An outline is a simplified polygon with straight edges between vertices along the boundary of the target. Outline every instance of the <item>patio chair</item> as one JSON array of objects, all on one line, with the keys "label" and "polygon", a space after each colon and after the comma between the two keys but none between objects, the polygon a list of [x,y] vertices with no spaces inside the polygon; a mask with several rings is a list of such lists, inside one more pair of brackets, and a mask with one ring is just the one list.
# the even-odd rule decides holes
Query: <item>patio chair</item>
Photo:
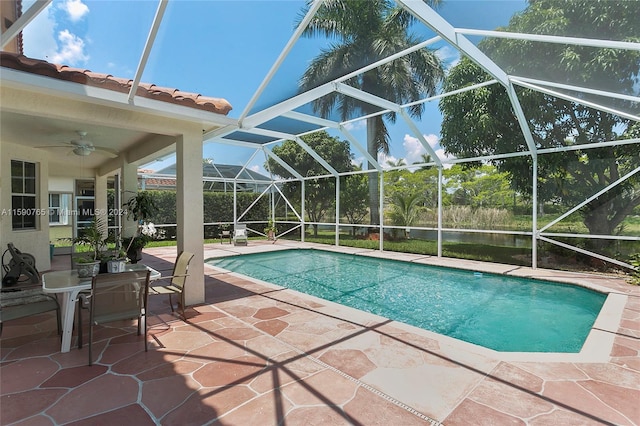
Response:
[{"label": "patio chair", "polygon": [[34,287],[30,287],[3,289],[0,293],[0,334],[1,336],[4,322],[56,310],[57,327],[58,335],[61,331],[61,317],[59,304],[55,296],[43,293],[41,286]]},{"label": "patio chair", "polygon": [[89,365],[91,366],[93,362],[92,348],[93,342],[94,326],[121,320],[137,319],[137,334],[141,336],[141,330],[144,325],[144,333],[145,351],[148,351],[146,316],[150,271],[146,270],[107,274],[99,274],[93,277],[91,293],[80,295],[81,299],[88,303],[89,315]]},{"label": "patio chair", "polygon": [[233,241],[235,246],[236,245],[247,245],[248,241],[247,231],[246,224],[236,224],[234,228]]},{"label": "patio chair", "polygon": [[161,294],[168,294],[171,311],[174,312],[174,309],[172,299],[172,295],[176,294],[180,296],[179,304],[183,319],[186,320],[185,310],[185,295],[184,290],[187,277],[189,276],[188,271],[189,265],[194,256],[191,252],[182,251],[178,257],[174,265],[173,271],[171,276],[162,277],[157,280],[170,280],[169,284],[165,285],[154,285],[150,287],[150,294],[154,295]]},{"label": "patio chair", "polygon": [[232,240],[232,238],[231,231],[227,230],[222,230],[219,234],[219,236],[221,244],[222,244],[225,239],[227,239],[229,240],[229,244],[231,244]]}]

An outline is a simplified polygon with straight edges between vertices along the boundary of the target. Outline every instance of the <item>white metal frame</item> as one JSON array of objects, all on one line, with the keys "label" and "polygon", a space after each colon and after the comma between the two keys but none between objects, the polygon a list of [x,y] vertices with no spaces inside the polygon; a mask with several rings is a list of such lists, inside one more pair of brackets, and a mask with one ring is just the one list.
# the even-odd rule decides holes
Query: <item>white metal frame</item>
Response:
[{"label": "white metal frame", "polygon": [[[466,35],[494,37],[615,49],[640,51],[640,43],[617,41],[454,28],[422,0],[396,0],[399,4],[438,35],[414,46],[322,85],[252,114],[251,110],[289,54],[318,9],[322,6],[324,0],[315,0],[237,120],[214,114],[138,97],[135,94],[164,16],[168,0],[160,0],[129,94],[123,94],[87,86],[79,90],[75,84],[3,69],[3,84],[25,87],[47,93],[65,93],[70,100],[89,97],[102,104],[128,104],[130,108],[168,116],[176,115],[200,121],[218,129],[203,134],[203,143],[212,142],[252,148],[254,152],[245,163],[233,182],[241,182],[240,176],[259,152],[279,163],[296,179],[302,182],[302,204],[300,212],[295,212],[303,229],[308,224],[305,220],[305,181],[311,178],[303,176],[271,151],[270,147],[285,140],[294,140],[328,172],[324,177],[336,179],[336,244],[339,244],[338,231],[340,226],[348,226],[339,222],[339,177],[351,174],[339,172],[301,139],[302,134],[292,134],[262,129],[259,126],[276,117],[285,117],[339,131],[372,167],[359,173],[379,173],[381,212],[384,206],[384,169],[347,128],[347,124],[389,112],[399,114],[433,160],[431,164],[439,170],[438,203],[438,256],[442,256],[442,168],[446,164],[529,155],[533,162],[532,182],[537,182],[537,157],[541,154],[624,144],[640,144],[640,140],[609,141],[595,144],[540,150],[536,147],[523,110],[518,99],[514,85],[531,89],[640,122],[639,116],[569,95],[558,90],[590,94],[640,103],[639,97],[509,75],[467,39]],[[501,84],[506,89],[528,149],[522,152],[505,153],[495,156],[460,159],[439,159],[405,109],[417,104],[428,102],[495,83]],[[443,40],[473,60],[491,76],[492,80],[466,88],[401,105],[386,100],[344,84],[347,79]],[[296,109],[321,97],[335,92],[373,104],[383,109],[378,113],[341,122],[299,113]],[[539,229],[537,225],[537,185],[533,184],[532,266],[536,268],[536,247],[538,241],[545,241],[581,252],[585,251],[553,240],[548,236],[557,235],[544,232],[550,227],[594,198],[637,173],[636,169],[578,205],[551,223]],[[50,4],[52,0],[37,0],[0,38],[3,48],[30,22]],[[274,142],[262,145],[229,138],[236,131],[276,138]],[[588,251],[587,254],[627,267],[632,266]],[[284,181],[273,178],[269,185],[275,187],[294,211],[293,207],[275,184]],[[383,232],[385,225],[382,215],[379,227],[381,236],[379,249],[383,249]],[[238,221],[245,213],[237,215],[234,207],[234,218]],[[464,230],[460,232],[487,232],[483,230]],[[616,238],[611,236],[589,236],[591,237]],[[234,204],[237,187],[234,183]],[[636,241],[640,238],[625,238]]]}]

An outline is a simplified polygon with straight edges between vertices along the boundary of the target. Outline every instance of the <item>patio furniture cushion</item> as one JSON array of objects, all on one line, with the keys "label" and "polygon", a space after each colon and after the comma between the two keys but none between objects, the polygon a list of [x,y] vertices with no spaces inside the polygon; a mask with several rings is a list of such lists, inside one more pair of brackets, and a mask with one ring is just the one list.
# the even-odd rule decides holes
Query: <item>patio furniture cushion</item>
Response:
[{"label": "patio furniture cushion", "polygon": [[58,333],[60,333],[60,309],[58,301],[54,296],[43,293],[41,287],[29,287],[15,291],[12,289],[9,291],[3,290],[0,294],[0,334],[2,329],[2,324],[6,321],[12,320],[47,312],[49,311],[56,310]]},{"label": "patio furniture cushion", "polygon": [[233,239],[234,245],[247,245],[248,241],[246,225],[242,224],[237,224],[234,230]]}]

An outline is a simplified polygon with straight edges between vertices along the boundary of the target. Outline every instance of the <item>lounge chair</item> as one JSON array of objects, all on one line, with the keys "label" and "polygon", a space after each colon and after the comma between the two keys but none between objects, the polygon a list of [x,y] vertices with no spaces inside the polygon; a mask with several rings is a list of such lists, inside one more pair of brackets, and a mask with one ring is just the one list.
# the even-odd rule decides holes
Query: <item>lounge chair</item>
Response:
[{"label": "lounge chair", "polygon": [[234,228],[233,241],[235,246],[236,245],[247,245],[248,241],[247,231],[246,224],[236,224]]}]

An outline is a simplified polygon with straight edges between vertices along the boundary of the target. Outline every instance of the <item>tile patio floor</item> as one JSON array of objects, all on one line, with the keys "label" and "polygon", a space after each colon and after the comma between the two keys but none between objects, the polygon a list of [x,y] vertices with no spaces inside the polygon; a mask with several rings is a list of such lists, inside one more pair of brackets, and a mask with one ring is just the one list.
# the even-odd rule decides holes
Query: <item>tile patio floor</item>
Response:
[{"label": "tile patio floor", "polygon": [[[640,425],[640,289],[624,283],[623,279],[602,276],[564,273],[429,257],[364,251],[367,255],[386,256],[427,263],[465,265],[476,270],[570,280],[612,291],[611,308],[597,320],[594,332],[582,354],[559,355],[501,354],[291,291],[206,267],[206,303],[189,308],[187,323],[172,315],[164,297],[150,296],[151,307],[149,349],[145,354],[142,340],[126,323],[120,328],[103,328],[98,332],[94,352],[97,362],[87,367],[87,348],[62,354],[52,313],[6,323],[0,342],[0,424],[41,425],[267,425],[519,425],[588,425],[595,424]],[[273,245],[251,241],[247,247],[213,244],[205,246],[205,257],[314,245],[279,241]],[[142,262],[169,275],[176,254],[174,247],[147,249]],[[54,269],[67,269],[69,260],[63,257],[54,261]],[[349,252],[364,250],[339,248]]]}]

